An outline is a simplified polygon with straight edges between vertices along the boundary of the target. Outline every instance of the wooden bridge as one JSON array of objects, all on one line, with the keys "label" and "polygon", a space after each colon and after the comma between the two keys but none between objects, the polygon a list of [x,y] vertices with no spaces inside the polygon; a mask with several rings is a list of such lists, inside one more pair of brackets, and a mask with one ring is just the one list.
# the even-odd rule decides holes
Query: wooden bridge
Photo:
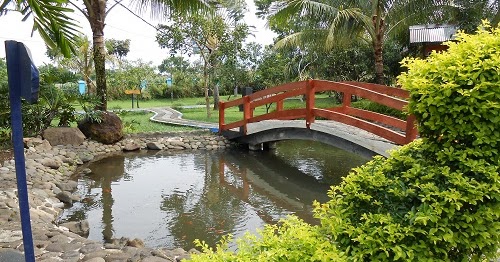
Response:
[{"label": "wooden bridge", "polygon": [[[404,120],[391,116],[352,107],[351,102],[353,96],[365,99],[402,111],[408,103],[409,92],[401,89],[369,83],[353,82],[337,82],[318,80],[305,81],[289,83],[260,91],[238,99],[226,102],[219,102],[219,131],[230,139],[249,144],[251,148],[266,143],[289,139],[301,139],[316,140],[358,153],[369,155],[378,154],[387,155],[387,150],[397,145],[402,145],[410,142],[418,136],[414,116],[410,115]],[[329,91],[334,91],[342,94],[342,104],[338,106],[329,108],[320,108],[315,106],[316,94]],[[230,123],[225,122],[225,110],[240,106],[244,107],[241,119]],[[305,106],[301,108],[285,109],[284,104],[286,99],[294,98],[296,97],[305,97]],[[275,110],[259,115],[254,115],[255,108],[271,104],[275,104]]]}]

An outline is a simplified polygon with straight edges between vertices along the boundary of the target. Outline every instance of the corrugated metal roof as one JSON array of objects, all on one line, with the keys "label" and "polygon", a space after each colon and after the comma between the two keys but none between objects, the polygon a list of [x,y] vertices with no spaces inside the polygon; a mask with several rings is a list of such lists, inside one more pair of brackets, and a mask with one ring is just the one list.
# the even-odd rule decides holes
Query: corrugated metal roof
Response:
[{"label": "corrugated metal roof", "polygon": [[410,32],[410,43],[431,43],[442,42],[455,39],[453,38],[457,30],[456,26],[450,25],[434,25],[422,25],[410,26],[409,30]]}]

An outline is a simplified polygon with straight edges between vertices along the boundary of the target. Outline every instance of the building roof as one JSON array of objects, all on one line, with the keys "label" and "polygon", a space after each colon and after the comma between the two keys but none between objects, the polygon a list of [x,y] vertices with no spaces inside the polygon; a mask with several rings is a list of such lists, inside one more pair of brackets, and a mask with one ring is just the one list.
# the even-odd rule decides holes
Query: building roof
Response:
[{"label": "building roof", "polygon": [[410,26],[409,30],[410,32],[410,43],[439,43],[454,39],[456,31],[457,31],[457,27],[453,25],[446,25],[448,24],[438,25],[430,24],[428,25],[420,25]]}]

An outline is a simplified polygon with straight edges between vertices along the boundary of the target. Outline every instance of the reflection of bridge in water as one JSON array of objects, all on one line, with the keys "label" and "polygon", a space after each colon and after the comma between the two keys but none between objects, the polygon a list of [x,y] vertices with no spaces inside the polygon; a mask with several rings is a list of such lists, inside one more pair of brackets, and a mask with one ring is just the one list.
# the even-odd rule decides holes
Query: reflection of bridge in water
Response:
[{"label": "reflection of bridge in water", "polygon": [[[407,104],[408,92],[404,90],[376,84],[353,82],[336,82],[316,80],[300,81],[266,89],[236,100],[220,103],[219,116],[219,131],[230,139],[244,144],[248,144],[250,149],[256,150],[272,142],[291,139],[298,139],[318,141],[366,156],[377,154],[388,156],[387,151],[398,145],[407,144],[416,138],[417,134],[414,116],[409,116],[404,120],[375,112],[351,107],[351,100],[353,95],[378,103],[397,110],[403,110]],[[342,104],[336,107],[326,108],[320,108],[315,105],[315,93],[333,91],[342,93]],[[242,119],[231,123],[225,123],[225,109],[242,105],[243,109]],[[290,98],[304,95],[306,99],[304,108],[284,109],[284,100]],[[254,115],[254,108],[275,103],[275,110],[261,115]],[[295,119],[306,119],[300,121]]]},{"label": "reflection of bridge in water", "polygon": [[[218,166],[220,184],[228,189],[242,201],[252,206],[261,219],[268,223],[274,223],[278,218],[271,213],[256,196],[259,195],[264,197],[274,203],[274,206],[279,206],[293,214],[298,216],[310,223],[318,223],[311,217],[312,204],[315,199],[323,203],[327,198],[326,193],[329,187],[328,185],[319,183],[316,179],[303,173],[279,158],[270,154],[262,155],[249,153],[236,157],[233,151],[220,155]],[[279,170],[273,168],[278,161]]]}]

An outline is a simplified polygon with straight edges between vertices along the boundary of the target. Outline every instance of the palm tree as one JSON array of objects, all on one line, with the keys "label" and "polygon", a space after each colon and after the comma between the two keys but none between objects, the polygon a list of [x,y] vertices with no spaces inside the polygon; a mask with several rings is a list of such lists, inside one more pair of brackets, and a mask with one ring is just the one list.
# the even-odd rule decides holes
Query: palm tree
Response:
[{"label": "palm tree", "polygon": [[333,0],[326,1],[318,0],[286,0],[275,6],[269,18],[269,24],[278,26],[291,23],[300,17],[301,24],[306,24],[306,29],[294,33],[285,37],[276,43],[276,47],[291,46],[299,46],[312,43],[316,46],[322,46],[326,49],[330,49],[336,45],[347,41],[358,40],[365,41],[372,46],[374,53],[376,83],[384,84],[383,44],[387,37],[401,34],[407,32],[409,24],[419,21],[427,23],[440,18],[437,9],[446,6],[449,1],[445,0]]},{"label": "palm tree", "polygon": [[82,76],[88,88],[88,92],[91,93],[95,92],[96,87],[94,81],[92,81],[91,76],[93,72],[94,67],[92,46],[89,38],[85,35],[80,35],[73,39],[74,43],[73,47],[78,51],[69,58],[64,56],[59,49],[52,49],[48,48],[46,53],[49,57],[53,61],[60,65],[73,71],[79,72]]},{"label": "palm tree", "polygon": [[[73,19],[66,15],[75,9],[80,11],[87,19],[91,27],[93,40],[93,55],[96,77],[97,95],[100,99],[100,102],[96,109],[106,111],[107,109],[107,94],[105,64],[105,59],[106,53],[104,35],[105,20],[110,11],[117,5],[122,5],[122,0],[113,0],[112,4],[108,9],[108,0],[83,0],[84,8],[80,7],[74,0],[4,0],[0,7],[0,14],[4,14],[10,4],[15,4],[15,10],[22,12],[27,18],[30,14],[34,16],[34,29],[37,29],[44,40],[49,47],[58,47],[65,56],[69,56],[71,51],[76,52],[72,47],[78,31],[78,27]],[[139,10],[150,9],[152,17],[157,17],[176,12],[187,13],[191,13],[204,8],[208,6],[205,0],[134,0],[135,3]],[[74,9],[66,7],[69,3]]]}]

